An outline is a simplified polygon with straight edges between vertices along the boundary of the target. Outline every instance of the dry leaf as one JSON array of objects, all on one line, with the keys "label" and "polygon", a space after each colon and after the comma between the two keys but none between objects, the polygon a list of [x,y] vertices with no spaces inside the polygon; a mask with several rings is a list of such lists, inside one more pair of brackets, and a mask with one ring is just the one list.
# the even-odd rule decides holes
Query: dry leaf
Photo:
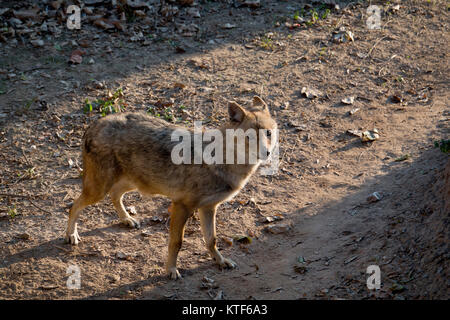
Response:
[{"label": "dry leaf", "polygon": [[178,82],[176,82],[173,84],[174,88],[178,88],[183,89],[187,86],[185,84]]},{"label": "dry leaf", "polygon": [[107,19],[103,18],[101,18],[96,20],[92,23],[96,26],[106,30],[106,29],[110,29],[114,28],[114,25],[110,23]]},{"label": "dry leaf", "polygon": [[122,25],[121,21],[112,21],[111,24],[114,25],[115,28],[121,31],[124,31],[125,29],[126,28]]},{"label": "dry leaf", "polygon": [[76,64],[81,64],[82,60],[82,54],[83,56],[85,52],[81,50],[77,49],[73,51],[72,52],[69,61],[69,63]]}]

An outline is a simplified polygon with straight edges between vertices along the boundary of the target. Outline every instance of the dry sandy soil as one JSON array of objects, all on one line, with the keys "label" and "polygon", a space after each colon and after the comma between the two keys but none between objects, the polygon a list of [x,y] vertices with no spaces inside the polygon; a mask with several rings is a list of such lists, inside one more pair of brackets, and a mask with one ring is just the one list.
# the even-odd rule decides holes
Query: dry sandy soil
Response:
[{"label": "dry sandy soil", "polygon": [[[354,3],[340,2],[340,9],[317,2],[305,7],[298,1],[262,1],[259,9],[233,5],[225,1],[200,1],[196,6],[202,18],[195,18],[191,7],[178,5],[175,17],[173,5],[158,13],[158,5],[144,8],[121,27],[102,30],[83,17],[81,30],[69,30],[57,22],[47,31],[41,29],[42,20],[26,26],[33,32],[13,35],[3,27],[0,54],[0,299],[438,299],[449,299],[449,255],[450,167],[448,155],[434,147],[434,141],[449,138],[449,9],[446,1],[378,1]],[[235,270],[218,270],[206,252],[196,214],[189,221],[178,263],[183,280],[171,281],[166,276],[168,199],[161,197],[148,198],[132,192],[125,197],[126,206],[134,206],[142,229],[130,229],[120,224],[109,198],[82,211],[78,229],[83,241],[75,248],[63,242],[70,204],[80,192],[81,138],[88,124],[101,116],[98,103],[86,114],[86,101],[111,100],[128,111],[141,110],[190,127],[196,119],[214,128],[227,120],[226,103],[232,99],[247,105],[255,93],[267,101],[280,127],[280,167],[276,176],[255,175],[237,197],[219,207],[217,225],[220,251],[239,264]],[[366,25],[368,4],[377,4],[381,10],[381,30],[369,30]],[[381,271],[381,290],[368,290],[366,267],[377,264]],[[69,290],[66,286],[68,266],[77,265],[81,272],[81,290]],[[379,129],[379,140],[366,143],[346,132],[350,129],[367,130]],[[343,26],[354,34],[354,41],[333,42],[333,32]],[[2,1],[1,8],[26,9],[33,1]],[[68,63],[74,50],[84,50],[81,63]],[[321,92],[311,100],[301,93],[304,86]],[[266,231],[267,226],[287,223],[278,235]],[[240,234],[251,237],[251,243],[241,243],[232,239]],[[10,10],[0,20],[5,27],[14,15]],[[368,195],[379,192],[380,201],[368,202]],[[93,15],[111,8],[93,5]],[[342,98],[356,97],[352,106],[341,102]],[[318,19],[309,23],[314,7],[319,13]],[[293,20],[296,10],[305,22]],[[280,217],[281,221],[263,222],[273,216]]]}]

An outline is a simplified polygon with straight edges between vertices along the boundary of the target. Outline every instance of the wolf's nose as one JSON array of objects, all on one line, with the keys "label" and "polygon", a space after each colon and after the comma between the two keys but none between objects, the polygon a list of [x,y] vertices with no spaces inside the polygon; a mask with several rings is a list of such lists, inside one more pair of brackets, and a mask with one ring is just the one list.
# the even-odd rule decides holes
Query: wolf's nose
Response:
[{"label": "wolf's nose", "polygon": [[271,152],[269,151],[267,151],[267,157],[270,157]]}]

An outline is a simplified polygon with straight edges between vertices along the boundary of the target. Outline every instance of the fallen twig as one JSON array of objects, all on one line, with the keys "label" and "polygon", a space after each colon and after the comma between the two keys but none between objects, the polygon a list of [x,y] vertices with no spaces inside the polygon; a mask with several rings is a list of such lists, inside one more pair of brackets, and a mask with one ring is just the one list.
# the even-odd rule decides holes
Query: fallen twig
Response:
[{"label": "fallen twig", "polygon": [[378,44],[381,40],[385,39],[388,36],[384,36],[384,37],[378,39],[369,51],[364,58],[365,59],[369,57],[374,49]]},{"label": "fallen twig", "polygon": [[31,167],[35,167],[33,165],[26,155],[23,149],[21,147],[21,152],[25,159],[27,164]]},{"label": "fallen twig", "polygon": [[70,253],[73,251],[56,245],[53,246],[68,253]]}]

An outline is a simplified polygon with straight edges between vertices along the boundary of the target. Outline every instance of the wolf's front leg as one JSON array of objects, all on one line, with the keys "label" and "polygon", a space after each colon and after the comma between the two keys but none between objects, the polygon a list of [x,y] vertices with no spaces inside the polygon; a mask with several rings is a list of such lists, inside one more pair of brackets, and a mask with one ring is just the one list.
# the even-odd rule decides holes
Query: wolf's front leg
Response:
[{"label": "wolf's front leg", "polygon": [[174,280],[181,278],[181,276],[176,267],[176,264],[178,253],[181,247],[184,235],[185,225],[188,218],[192,215],[193,211],[185,206],[181,203],[175,202],[171,204],[170,213],[170,231],[169,238],[168,259],[166,267],[167,272],[169,277]]},{"label": "wolf's front leg", "polygon": [[225,258],[221,255],[216,246],[216,231],[215,222],[216,206],[212,207],[204,207],[199,209],[199,214],[201,226],[203,234],[206,244],[208,250],[213,258],[220,267],[225,268],[235,268],[237,264],[230,259]]}]

